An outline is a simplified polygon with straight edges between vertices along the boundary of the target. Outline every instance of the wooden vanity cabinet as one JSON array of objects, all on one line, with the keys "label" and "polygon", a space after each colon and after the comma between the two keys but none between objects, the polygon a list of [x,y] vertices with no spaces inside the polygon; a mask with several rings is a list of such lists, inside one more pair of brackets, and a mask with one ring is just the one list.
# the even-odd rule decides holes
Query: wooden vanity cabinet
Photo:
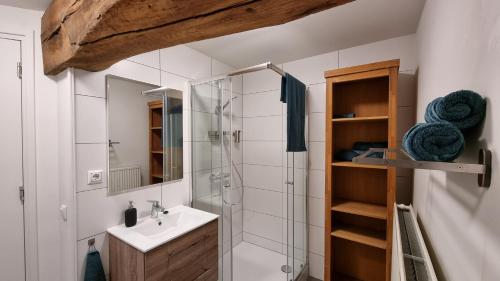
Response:
[{"label": "wooden vanity cabinet", "polygon": [[110,257],[110,275],[111,281],[218,281],[218,222],[215,220],[188,233],[156,248],[144,253],[123,242],[117,238],[111,235],[109,239]]}]

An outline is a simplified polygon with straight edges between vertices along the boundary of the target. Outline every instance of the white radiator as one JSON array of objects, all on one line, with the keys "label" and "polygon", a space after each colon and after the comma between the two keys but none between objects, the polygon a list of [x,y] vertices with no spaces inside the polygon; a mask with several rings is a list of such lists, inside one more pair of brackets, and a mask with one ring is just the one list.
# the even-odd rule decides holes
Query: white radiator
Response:
[{"label": "white radiator", "polygon": [[424,241],[415,216],[412,206],[400,205],[396,205],[394,211],[393,235],[392,262],[392,266],[391,281],[437,281],[435,273]]},{"label": "white radiator", "polygon": [[111,168],[109,174],[109,193],[118,193],[134,189],[141,187],[141,169],[140,165],[131,166],[116,168]]}]

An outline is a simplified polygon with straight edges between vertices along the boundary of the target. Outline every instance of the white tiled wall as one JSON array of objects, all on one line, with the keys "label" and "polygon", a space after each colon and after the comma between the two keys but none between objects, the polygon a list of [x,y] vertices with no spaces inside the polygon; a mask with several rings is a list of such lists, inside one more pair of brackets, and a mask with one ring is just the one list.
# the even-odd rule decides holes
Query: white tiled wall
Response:
[{"label": "white tiled wall", "polygon": [[284,194],[283,161],[283,105],[280,100],[281,77],[270,70],[266,70],[243,75],[243,164],[244,183],[243,218],[243,240],[283,254],[284,215],[283,210],[286,203],[283,199]]},{"label": "white tiled wall", "polygon": [[[187,81],[208,77],[212,75],[212,69],[218,73],[228,71],[229,67],[185,46],[177,46],[172,48],[164,49],[136,56],[120,62],[103,71],[92,73],[79,70],[75,70],[74,92],[75,100],[76,163],[77,171],[77,228],[78,276],[79,280],[83,279],[83,271],[87,249],[87,239],[96,238],[96,247],[101,252],[106,272],[108,268],[108,243],[105,231],[109,227],[123,222],[123,212],[126,208],[129,200],[133,200],[140,216],[147,216],[150,212],[150,204],[145,201],[150,199],[161,200],[163,206],[170,207],[188,202],[190,194],[190,158],[191,143],[190,132],[190,108]],[[153,84],[180,89],[184,92],[184,176],[182,180],[171,183],[166,183],[141,190],[117,195],[107,195],[106,176],[103,184],[88,186],[87,181],[87,171],[99,169],[106,170],[107,162],[106,110],[105,77],[109,74]],[[242,236],[242,212],[240,216],[234,215],[236,229],[241,229],[235,235]]]},{"label": "white tiled wall", "polygon": [[[280,77],[268,71],[261,71],[243,76],[243,138],[244,142],[243,151],[245,197],[244,201],[243,240],[277,251],[284,250],[281,244],[286,244],[286,229],[283,225],[286,214],[286,194],[283,185],[286,170],[282,169],[286,160],[285,148],[276,142],[279,138],[281,129],[281,141],[286,138],[286,113],[279,101]],[[416,42],[415,35],[409,35],[370,44],[320,55],[282,64],[283,69],[304,82],[308,87],[309,143],[309,182],[308,199],[309,250],[310,272],[312,276],[319,279],[323,279],[324,225],[324,204],[325,94],[326,86],[324,78],[324,71],[344,67],[398,58],[401,60],[399,88],[399,112],[398,137],[402,135],[414,122],[416,70]],[[411,199],[411,180],[412,174],[403,170],[398,179],[398,199],[408,204]],[[304,219],[297,216],[294,220],[301,221]],[[300,166],[300,161],[296,160],[296,168]],[[280,192],[284,199],[279,199]],[[280,214],[279,206],[283,208]],[[296,183],[301,181],[296,178]],[[281,119],[281,125],[277,122]]]}]

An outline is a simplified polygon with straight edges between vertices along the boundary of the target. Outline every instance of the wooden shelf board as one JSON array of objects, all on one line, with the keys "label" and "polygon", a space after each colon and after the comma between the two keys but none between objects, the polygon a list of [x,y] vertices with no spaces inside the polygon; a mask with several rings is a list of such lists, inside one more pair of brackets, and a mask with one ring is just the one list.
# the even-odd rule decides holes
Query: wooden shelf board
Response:
[{"label": "wooden shelf board", "polygon": [[350,226],[339,226],[341,227],[336,227],[336,229],[332,231],[331,236],[339,238],[344,239],[358,243],[381,249],[385,250],[387,246],[387,243],[382,233],[369,230],[360,227]]},{"label": "wooden shelf board", "polygon": [[387,120],[390,118],[387,116],[373,116],[369,117],[364,117],[344,118],[334,118],[333,117],[332,122],[337,123],[346,123],[357,122],[361,122],[380,121]]},{"label": "wooden shelf board", "polygon": [[379,165],[361,164],[356,163],[352,162],[344,161],[340,161],[342,162],[332,162],[332,166],[337,167],[345,167],[360,168],[379,169],[388,169],[388,167],[386,166]]},{"label": "wooden shelf board", "polygon": [[163,151],[151,151],[151,153],[156,154],[163,154]]},{"label": "wooden shelf board", "polygon": [[334,275],[335,278],[333,279],[336,281],[360,281],[360,280],[349,276],[338,272],[335,272]]},{"label": "wooden shelf board", "polygon": [[152,174],[151,176],[155,178],[158,178],[163,179],[163,175],[159,174]]},{"label": "wooden shelf board", "polygon": [[151,127],[152,130],[162,130],[162,127]]},{"label": "wooden shelf board", "polygon": [[331,208],[333,211],[345,213],[362,216],[378,219],[387,220],[387,210],[386,206],[364,203],[355,201],[343,200],[335,200],[333,203],[333,207]]}]

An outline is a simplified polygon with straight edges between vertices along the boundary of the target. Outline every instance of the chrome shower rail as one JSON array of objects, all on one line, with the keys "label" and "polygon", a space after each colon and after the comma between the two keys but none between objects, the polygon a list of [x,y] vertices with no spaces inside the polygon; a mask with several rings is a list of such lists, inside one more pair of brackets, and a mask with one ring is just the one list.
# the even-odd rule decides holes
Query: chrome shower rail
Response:
[{"label": "chrome shower rail", "polygon": [[284,77],[285,73],[281,68],[280,68],[270,62],[266,62],[266,63],[261,64],[241,69],[228,73],[227,76],[235,76],[243,74],[262,70],[269,69],[274,71]]},{"label": "chrome shower rail", "polygon": [[153,95],[158,94],[164,94],[169,97],[180,98],[182,98],[182,91],[175,89],[174,89],[167,87],[162,87],[158,88],[144,91],[141,92],[143,96]]},{"label": "chrome shower rail", "polygon": [[284,76],[285,72],[280,68],[275,65],[271,62],[267,62],[261,64],[240,69],[224,74],[198,80],[189,82],[189,85],[192,86],[203,84],[214,81],[220,80],[225,78],[239,75],[254,72],[268,69],[272,70],[282,76]]}]

